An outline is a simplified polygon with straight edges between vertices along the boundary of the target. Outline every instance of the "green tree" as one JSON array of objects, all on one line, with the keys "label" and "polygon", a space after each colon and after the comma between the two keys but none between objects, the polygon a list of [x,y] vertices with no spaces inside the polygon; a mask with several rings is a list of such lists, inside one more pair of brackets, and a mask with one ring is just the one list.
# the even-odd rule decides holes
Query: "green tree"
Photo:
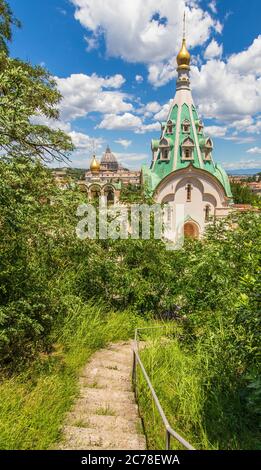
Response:
[{"label": "green tree", "polygon": [[54,160],[63,160],[67,158],[73,147],[70,137],[60,130],[56,130],[52,129],[46,125],[35,124],[34,118],[39,117],[41,118],[57,120],[59,116],[57,107],[61,99],[61,96],[57,89],[55,81],[46,70],[41,67],[34,67],[28,64],[15,59],[10,59],[3,52],[0,56],[0,149],[6,153],[14,157],[21,155],[32,158],[39,157],[45,161]]},{"label": "green tree", "polygon": [[48,71],[41,67],[34,67],[28,63],[23,62],[17,59],[8,58],[6,43],[12,39],[11,26],[18,23],[6,2],[0,0],[0,149],[3,153],[16,157],[21,155],[31,158],[39,157],[46,161],[67,159],[73,147],[70,137],[60,130],[58,123],[54,129],[40,123],[52,120],[57,121],[59,117],[58,105],[62,97],[57,88],[57,84]]},{"label": "green tree", "polygon": [[234,201],[237,204],[250,204],[254,206],[259,206],[260,208],[260,197],[255,195],[248,186],[244,185],[240,183],[231,183],[231,187]]},{"label": "green tree", "polygon": [[10,42],[12,39],[12,26],[20,27],[20,23],[14,16],[8,4],[5,0],[0,0],[0,52],[4,51],[2,52],[8,53],[8,49],[7,42]]}]

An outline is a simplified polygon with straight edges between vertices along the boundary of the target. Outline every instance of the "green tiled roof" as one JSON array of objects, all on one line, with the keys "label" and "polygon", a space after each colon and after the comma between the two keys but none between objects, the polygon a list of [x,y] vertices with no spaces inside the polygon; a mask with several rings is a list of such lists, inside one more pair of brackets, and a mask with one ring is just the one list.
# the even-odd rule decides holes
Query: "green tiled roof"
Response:
[{"label": "green tiled roof", "polygon": [[[174,171],[187,167],[191,162],[194,167],[211,173],[223,186],[227,197],[232,198],[232,194],[228,177],[224,169],[219,164],[215,164],[213,160],[204,160],[202,153],[208,138],[204,132],[204,128],[198,133],[198,127],[201,122],[199,119],[195,106],[184,103],[181,106],[175,103],[170,111],[168,119],[173,121],[173,134],[167,133],[167,121],[162,122],[162,132],[161,139],[159,140],[152,140],[152,149],[157,152],[155,160],[148,169],[146,165],[142,167],[143,180],[146,186],[147,191],[151,196],[161,180]],[[182,160],[182,144],[189,136],[193,141],[194,145],[193,150],[193,161],[188,161]],[[161,156],[160,141],[165,136],[169,143],[169,160],[162,160]],[[189,121],[189,132],[185,132],[182,125],[184,121]],[[176,139],[178,139],[178,146],[176,160],[174,162],[175,154],[175,147]],[[178,124],[179,128],[175,128]]]}]

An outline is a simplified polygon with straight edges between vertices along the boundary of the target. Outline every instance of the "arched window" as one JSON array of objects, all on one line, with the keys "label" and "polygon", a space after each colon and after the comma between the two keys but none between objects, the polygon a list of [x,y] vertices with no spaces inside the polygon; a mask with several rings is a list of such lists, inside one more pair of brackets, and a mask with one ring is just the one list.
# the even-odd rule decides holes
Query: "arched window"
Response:
[{"label": "arched window", "polygon": [[189,184],[186,186],[187,196],[187,202],[191,202],[192,188],[191,184]]},{"label": "arched window", "polygon": [[186,150],[185,148],[185,158],[188,158],[189,159],[191,154],[190,151],[191,150],[187,148]]},{"label": "arched window", "polygon": [[190,131],[190,121],[187,119],[185,119],[182,124],[182,131],[185,133],[189,133]]},{"label": "arched window", "polygon": [[210,219],[210,206],[208,205],[206,205],[205,210],[205,222],[208,222]]},{"label": "arched window", "polygon": [[169,157],[169,150],[167,149],[163,149],[162,152],[162,159],[167,160]]}]

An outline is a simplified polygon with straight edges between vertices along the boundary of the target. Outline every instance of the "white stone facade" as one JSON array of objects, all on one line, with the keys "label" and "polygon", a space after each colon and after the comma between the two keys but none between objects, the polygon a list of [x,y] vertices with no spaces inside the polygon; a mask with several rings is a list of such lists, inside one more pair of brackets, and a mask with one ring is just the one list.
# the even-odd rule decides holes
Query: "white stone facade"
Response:
[{"label": "white stone facade", "polygon": [[171,225],[175,228],[175,205],[180,204],[184,205],[184,221],[185,235],[189,224],[195,227],[194,237],[199,237],[204,231],[209,222],[214,218],[223,217],[229,214],[230,209],[228,205],[228,199],[222,186],[216,178],[206,171],[197,169],[191,165],[184,169],[178,170],[168,175],[159,185],[154,195],[155,201],[162,204],[169,203],[171,207]]}]

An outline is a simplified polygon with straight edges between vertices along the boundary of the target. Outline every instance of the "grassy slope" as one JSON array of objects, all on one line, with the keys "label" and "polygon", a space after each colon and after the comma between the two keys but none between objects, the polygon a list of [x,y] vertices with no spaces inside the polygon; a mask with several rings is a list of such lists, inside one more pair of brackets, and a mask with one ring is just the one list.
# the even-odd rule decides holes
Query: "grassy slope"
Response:
[{"label": "grassy slope", "polygon": [[[258,430],[242,416],[242,408],[239,395],[222,386],[223,379],[213,387],[212,370],[208,365],[209,359],[203,350],[199,346],[193,352],[182,346],[180,342],[173,337],[165,340],[154,337],[148,347],[141,353],[142,359],[167,417],[172,427],[193,445],[197,449],[258,449]],[[150,449],[164,449],[165,441],[165,432],[162,422],[143,378],[139,372],[138,380],[139,386],[138,402],[143,419]],[[177,441],[172,440],[172,449],[182,448]]]},{"label": "grassy slope", "polygon": [[94,351],[102,347],[111,341],[124,340],[133,336],[134,328],[137,323],[144,324],[144,321],[129,312],[117,313],[105,313],[102,307],[79,303],[79,299],[70,299],[69,313],[61,330],[54,334],[55,345],[54,352],[49,355],[43,355],[25,372],[4,380],[0,384],[0,449],[47,449],[52,447],[59,437],[61,427],[65,414],[69,409],[78,391],[77,387],[80,370]]},{"label": "grassy slope", "polygon": [[[127,311],[122,313],[104,312],[104,308],[82,303],[78,299],[70,298],[69,312],[61,329],[54,334],[55,349],[51,355],[42,355],[29,370],[4,380],[0,384],[0,449],[51,449],[59,438],[65,414],[69,409],[78,391],[78,379],[81,368],[95,350],[101,348],[111,341],[125,340],[132,337],[136,326],[154,326],[160,323],[144,320]],[[172,335],[178,332],[176,325],[168,324],[169,334],[167,338],[162,337],[164,329],[146,330],[141,337],[147,341],[147,347],[141,354],[145,365],[170,424],[197,449],[219,449],[258,448],[257,432],[249,427],[241,413],[240,403],[237,396],[233,396],[227,391],[213,387],[211,370],[208,366],[208,358],[199,347],[193,352],[186,349]],[[144,423],[150,449],[164,449],[165,441],[165,432],[149,391],[140,373],[138,379],[139,389],[138,400]],[[182,448],[172,440],[173,448]]]}]

